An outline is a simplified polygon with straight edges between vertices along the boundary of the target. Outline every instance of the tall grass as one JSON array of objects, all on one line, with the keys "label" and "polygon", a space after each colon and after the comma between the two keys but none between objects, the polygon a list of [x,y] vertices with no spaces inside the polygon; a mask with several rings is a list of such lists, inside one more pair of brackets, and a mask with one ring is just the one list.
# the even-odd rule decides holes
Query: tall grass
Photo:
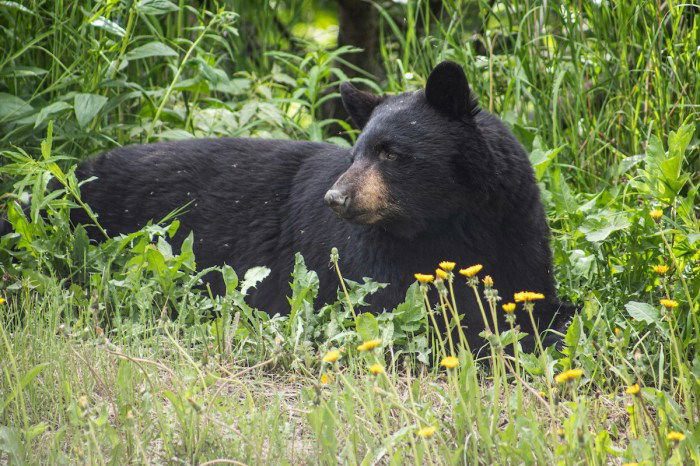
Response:
[{"label": "tall grass", "polygon": [[[560,293],[582,306],[564,337],[564,348],[522,353],[517,338],[538,329],[491,327],[478,358],[458,341],[444,341],[436,328],[460,311],[452,296],[454,287],[483,285],[488,269],[464,280],[456,268],[408,289],[406,301],[393,311],[369,315],[362,299],[382,285],[342,281],[342,260],[330,253],[342,286],[338,301],[320,309],[313,302],[319,278],[297,257],[289,291],[291,316],[274,318],[245,304],[245,292],[268,274],[264,267],[246,271],[217,267],[227,283],[227,296],[215,297],[200,289],[190,248],[174,255],[167,242],[179,225],[171,219],[99,245],[88,244],[84,228],[69,228],[68,209],[83,208],[73,171],[76,161],[118,144],[207,136],[293,137],[348,144],[355,134],[347,124],[327,118],[323,107],[345,76],[340,65],[351,49],[329,50],[294,36],[294,22],[313,22],[312,7],[333,8],[333,2],[174,2],[159,0],[74,2],[39,0],[24,3],[0,2],[0,187],[13,232],[0,239],[0,462],[27,463],[363,463],[691,464],[700,462],[700,327],[700,258],[698,112],[700,102],[697,6],[672,2],[500,2],[444,0],[439,14],[425,1],[375,3],[381,22],[380,54],[387,80],[366,85],[391,92],[420,88],[432,66],[445,58],[463,63],[480,104],[503,118],[530,152],[549,215]],[[486,322],[512,297],[496,300],[497,282],[481,296]],[[440,302],[427,302],[426,288],[438,287]],[[57,178],[65,189],[46,193],[49,178]],[[28,218],[19,206],[32,194]],[[514,310],[524,313],[536,300]]]}]

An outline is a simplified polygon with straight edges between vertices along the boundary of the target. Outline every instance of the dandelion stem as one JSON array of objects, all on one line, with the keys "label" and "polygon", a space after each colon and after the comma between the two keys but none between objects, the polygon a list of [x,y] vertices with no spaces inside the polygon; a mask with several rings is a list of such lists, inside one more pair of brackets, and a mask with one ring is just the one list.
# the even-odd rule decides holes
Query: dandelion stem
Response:
[{"label": "dandelion stem", "polygon": [[536,325],[533,314],[534,307],[534,303],[530,302],[525,302],[524,307],[528,314],[532,325],[534,334],[538,348],[541,354],[544,354],[544,349],[540,337],[537,325]]},{"label": "dandelion stem", "polygon": [[347,288],[338,263],[338,254],[331,254],[331,260],[333,263],[337,274],[345,297],[349,308],[353,317],[353,320],[357,318],[356,314],[348,293]]},{"label": "dandelion stem", "polygon": [[445,297],[439,292],[440,307],[443,318],[445,322],[445,326],[451,355],[456,355],[451,333],[449,318],[446,311],[445,306]]},{"label": "dandelion stem", "polygon": [[491,331],[489,323],[482,303],[480,297],[478,293],[478,290],[475,284],[470,284],[471,287],[473,291],[485,325],[485,329],[489,332]]},{"label": "dandelion stem", "polygon": [[427,287],[421,286],[423,296],[424,304],[426,307],[426,311],[432,321],[433,325],[435,331],[442,356],[446,356],[445,348],[444,344],[439,327],[437,323],[427,295]]}]

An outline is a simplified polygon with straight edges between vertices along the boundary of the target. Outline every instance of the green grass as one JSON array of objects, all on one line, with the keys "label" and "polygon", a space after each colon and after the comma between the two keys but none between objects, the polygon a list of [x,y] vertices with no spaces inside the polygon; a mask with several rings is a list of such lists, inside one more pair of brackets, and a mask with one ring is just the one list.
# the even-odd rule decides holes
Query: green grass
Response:
[{"label": "green grass", "polygon": [[[386,80],[360,79],[378,91],[396,92],[421,88],[432,66],[445,58],[463,63],[480,104],[503,118],[530,152],[553,230],[552,245],[560,293],[582,306],[565,337],[565,349],[507,354],[516,332],[508,328],[492,332],[478,361],[457,342],[442,341],[433,324],[453,312],[448,286],[470,286],[459,273],[431,286],[445,288],[446,300],[426,305],[420,285],[410,287],[405,302],[392,312],[371,316],[361,302],[380,284],[346,282],[337,302],[316,309],[312,303],[319,281],[298,256],[290,284],[290,317],[272,317],[245,304],[246,291],[268,275],[265,268],[235,271],[221,266],[228,292],[217,298],[196,287],[195,258],[189,248],[174,256],[166,241],[179,225],[170,219],[125,237],[90,246],[84,228],[68,228],[68,210],[83,207],[73,169],[79,160],[114,146],[138,142],[212,136],[283,137],[349,143],[355,134],[346,123],[329,120],[323,108],[346,77],[339,65],[350,49],[333,50],[294,36],[293,31],[318,27],[314,8],[324,8],[323,23],[335,2],[290,0],[273,7],[250,1],[202,2],[199,7],[159,0],[74,2],[39,0],[0,4],[0,199],[15,231],[0,240],[0,462],[23,463],[290,463],[603,464],[700,464],[700,195],[700,72],[698,7],[676,2],[473,2],[444,0],[441,18],[434,18],[426,2],[379,2],[381,58]],[[559,384],[554,376],[572,368],[582,369],[582,376]],[[482,296],[487,321],[503,304]],[[438,363],[447,353],[459,357],[459,367],[447,370]],[[16,201],[32,193],[29,219],[23,216]],[[324,364],[321,357],[334,348],[342,349],[339,361]],[[380,348],[358,352],[359,343],[380,338]],[[52,176],[66,188],[50,194],[45,187]],[[342,283],[342,259],[328,250]],[[387,372],[373,376],[367,369],[378,362]],[[679,307],[664,309],[661,298],[674,298]],[[424,426],[436,428],[431,437],[417,435]],[[624,393],[635,382],[642,387],[638,395]],[[659,263],[670,267],[663,275],[651,269]],[[667,438],[671,431],[686,435],[680,442]],[[663,212],[658,222],[648,215],[654,208]],[[331,133],[337,122],[348,134]]]}]

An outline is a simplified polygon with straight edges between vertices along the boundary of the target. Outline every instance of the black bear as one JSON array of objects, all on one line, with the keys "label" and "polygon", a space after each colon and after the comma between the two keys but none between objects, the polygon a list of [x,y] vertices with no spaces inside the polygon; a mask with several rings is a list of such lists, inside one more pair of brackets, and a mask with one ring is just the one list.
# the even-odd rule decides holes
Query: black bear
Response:
[{"label": "black bear", "polygon": [[[391,96],[379,96],[358,90],[346,82],[341,87],[342,101],[361,133],[351,150],[324,143],[247,139],[207,139],[129,146],[113,150],[82,163],[77,170],[79,179],[97,178],[82,186],[82,195],[109,234],[128,233],[185,205],[176,244],[193,230],[198,268],[227,264],[241,272],[258,265],[268,266],[273,272],[250,294],[249,304],[271,313],[288,313],[287,295],[294,253],[301,252],[310,268],[316,270],[320,279],[319,303],[335,301],[339,281],[328,265],[331,247],[338,247],[344,277],[358,281],[365,276],[391,285],[370,297],[371,310],[391,309],[401,301],[416,272],[431,273],[440,260],[454,261],[461,266],[484,264],[483,274],[491,275],[501,296],[512,301],[513,293],[524,290],[543,293],[547,298],[534,307],[541,326],[549,325],[561,307],[556,296],[547,222],[527,152],[499,119],[479,107],[460,65],[445,61],[432,70],[424,90]],[[455,287],[468,338],[475,342],[484,325],[472,293],[465,285]],[[212,276],[210,285],[215,292],[224,293],[223,282]],[[73,222],[90,223],[86,215],[76,209]],[[529,321],[522,320],[523,329],[530,329]]]}]

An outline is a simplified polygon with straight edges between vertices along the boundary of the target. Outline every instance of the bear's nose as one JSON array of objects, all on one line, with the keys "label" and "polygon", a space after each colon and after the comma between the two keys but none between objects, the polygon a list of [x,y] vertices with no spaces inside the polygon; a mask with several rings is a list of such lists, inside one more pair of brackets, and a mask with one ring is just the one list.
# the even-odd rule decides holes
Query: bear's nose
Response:
[{"label": "bear's nose", "polygon": [[324,195],[324,200],[328,206],[332,208],[335,212],[341,213],[346,210],[349,203],[349,196],[342,192],[336,189],[331,189]]}]

